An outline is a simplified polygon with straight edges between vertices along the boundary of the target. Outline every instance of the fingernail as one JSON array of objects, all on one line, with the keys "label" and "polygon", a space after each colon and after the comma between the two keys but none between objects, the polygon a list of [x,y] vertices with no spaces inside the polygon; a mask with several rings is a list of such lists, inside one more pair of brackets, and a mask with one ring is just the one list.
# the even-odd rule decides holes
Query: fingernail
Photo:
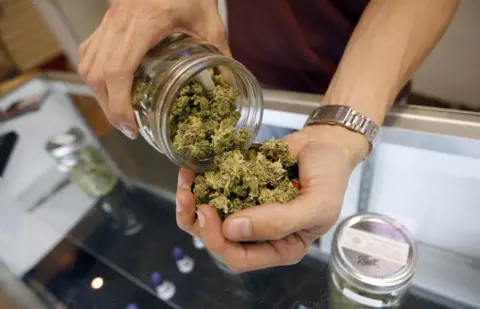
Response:
[{"label": "fingernail", "polygon": [[183,207],[182,206],[178,200],[176,200],[176,212],[181,212]]},{"label": "fingernail", "polygon": [[200,211],[196,211],[196,212],[198,219],[200,228],[203,228],[205,224],[205,217]]},{"label": "fingernail", "polygon": [[228,224],[227,233],[228,237],[234,239],[241,239],[249,237],[252,235],[252,231],[251,224],[250,220],[246,218],[236,218],[231,220]]},{"label": "fingernail", "polygon": [[133,130],[128,126],[126,125],[120,125],[120,129],[122,133],[130,139],[134,140],[137,137]]}]

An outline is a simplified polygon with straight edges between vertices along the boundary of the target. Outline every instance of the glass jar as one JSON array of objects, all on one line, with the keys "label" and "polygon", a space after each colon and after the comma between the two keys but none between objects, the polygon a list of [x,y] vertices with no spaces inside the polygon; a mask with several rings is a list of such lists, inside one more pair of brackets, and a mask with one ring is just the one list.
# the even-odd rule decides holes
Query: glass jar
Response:
[{"label": "glass jar", "polygon": [[332,253],[329,268],[329,282],[330,308],[335,309],[400,308],[401,302],[415,273],[418,257],[417,248],[411,235],[406,228],[393,219],[382,215],[371,213],[365,213],[347,218],[336,229],[332,243]]},{"label": "glass jar", "polygon": [[213,158],[198,160],[187,156],[174,150],[172,146],[171,129],[168,121],[172,106],[180,91],[190,80],[196,80],[205,86],[213,86],[208,69],[219,69],[231,87],[239,89],[240,93],[236,103],[237,108],[241,115],[236,127],[237,132],[244,128],[250,132],[250,141],[244,150],[248,148],[258,132],[263,113],[263,97],[260,85],[252,73],[237,61],[225,56],[215,47],[196,38],[181,34],[174,34],[163,40],[145,56],[135,74],[132,89],[132,103],[140,134],[154,148],[168,157],[171,161],[179,166],[198,171],[205,171],[213,168]]},{"label": "glass jar", "polygon": [[89,195],[93,197],[103,197],[112,192],[119,180],[115,171],[108,163],[98,149],[93,145],[85,143],[84,136],[82,132],[77,128],[73,128],[68,131],[54,136],[47,142],[46,149],[49,154],[55,159],[60,170],[69,174],[72,180],[76,183]]}]

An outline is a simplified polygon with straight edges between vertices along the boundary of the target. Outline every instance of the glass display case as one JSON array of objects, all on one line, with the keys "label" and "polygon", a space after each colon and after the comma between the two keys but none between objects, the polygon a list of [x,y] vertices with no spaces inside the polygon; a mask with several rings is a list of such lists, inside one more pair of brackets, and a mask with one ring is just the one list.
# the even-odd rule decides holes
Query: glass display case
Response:
[{"label": "glass display case", "polygon": [[[304,309],[329,308],[328,265],[333,230],[314,243],[305,258],[299,264],[239,274],[235,274],[208,253],[198,240],[180,230],[175,223],[175,192],[177,181],[177,167],[141,139],[131,141],[114,131],[98,140],[94,139],[85,123],[80,120],[68,100],[72,93],[89,95],[88,90],[80,85],[71,86],[43,80],[37,87],[54,87],[55,93],[44,110],[66,119],[57,128],[46,131],[43,141],[56,132],[63,132],[74,124],[102,151],[118,174],[122,185],[111,193],[106,207],[104,198],[90,198],[72,183],[50,201],[28,216],[36,225],[19,225],[14,232],[1,234],[7,241],[0,242],[1,260],[52,308],[88,308],[117,309],[173,308],[178,309],[221,308],[241,309],[252,308]],[[372,211],[393,217],[409,229],[418,244],[419,252],[418,270],[401,308],[480,309],[480,228],[477,223],[480,217],[478,202],[480,195],[480,114],[416,107],[395,107],[389,114],[382,130],[380,143],[371,157],[358,166],[352,174],[339,221],[355,213]],[[263,124],[281,135],[301,128],[310,111],[322,100],[320,96],[265,90],[266,107]],[[46,239],[41,229],[56,236],[27,263],[16,261],[16,257],[27,251],[13,248],[26,241],[30,254]],[[118,221],[128,221],[133,213],[137,228],[129,234]],[[55,103],[69,110],[61,115],[54,109]],[[28,234],[27,238],[18,238],[19,233]],[[25,85],[22,91],[27,91],[31,85]],[[53,163],[43,169],[52,169]],[[38,169],[35,178],[42,174]]]}]

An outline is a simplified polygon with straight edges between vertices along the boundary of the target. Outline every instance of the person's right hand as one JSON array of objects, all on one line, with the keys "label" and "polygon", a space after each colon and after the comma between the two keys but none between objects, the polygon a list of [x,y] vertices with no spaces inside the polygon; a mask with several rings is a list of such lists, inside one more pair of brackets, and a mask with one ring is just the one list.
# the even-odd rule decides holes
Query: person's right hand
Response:
[{"label": "person's right hand", "polygon": [[226,55],[231,56],[226,38],[225,28],[217,10],[217,0],[117,0],[115,4],[108,10],[100,25],[88,39],[79,46],[80,62],[78,69],[80,74],[93,91],[110,123],[130,138],[136,138],[138,131],[131,104],[131,90],[134,73],[145,54],[165,37],[173,33],[183,33],[198,37],[216,46]]}]

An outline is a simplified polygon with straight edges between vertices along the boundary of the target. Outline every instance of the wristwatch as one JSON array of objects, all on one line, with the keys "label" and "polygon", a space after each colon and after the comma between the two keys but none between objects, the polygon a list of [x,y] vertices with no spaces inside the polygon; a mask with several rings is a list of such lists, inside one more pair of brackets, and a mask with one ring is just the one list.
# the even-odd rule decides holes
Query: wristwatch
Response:
[{"label": "wristwatch", "polygon": [[349,106],[337,105],[327,105],[316,108],[306,121],[305,126],[321,124],[333,125],[337,125],[358,133],[364,135],[370,145],[369,154],[372,150],[377,139],[379,128],[372,119],[360,113]]}]

